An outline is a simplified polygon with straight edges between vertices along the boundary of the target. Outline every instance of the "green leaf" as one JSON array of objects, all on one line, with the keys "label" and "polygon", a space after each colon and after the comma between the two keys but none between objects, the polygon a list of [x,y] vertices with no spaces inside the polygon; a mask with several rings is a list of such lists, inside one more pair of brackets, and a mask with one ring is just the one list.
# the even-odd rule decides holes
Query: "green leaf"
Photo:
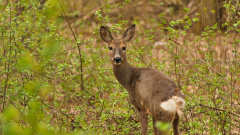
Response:
[{"label": "green leaf", "polygon": [[162,121],[156,123],[156,127],[161,131],[165,132],[169,130],[171,126],[171,123],[165,122],[160,122]]}]

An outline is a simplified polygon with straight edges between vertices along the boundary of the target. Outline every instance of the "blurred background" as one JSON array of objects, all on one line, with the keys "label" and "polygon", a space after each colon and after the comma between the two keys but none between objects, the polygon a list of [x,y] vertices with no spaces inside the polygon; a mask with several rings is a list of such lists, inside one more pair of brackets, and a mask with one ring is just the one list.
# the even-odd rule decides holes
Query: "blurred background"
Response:
[{"label": "blurred background", "polygon": [[[236,0],[64,0],[0,0],[0,113],[0,134],[6,135],[23,134],[104,134],[140,134],[140,124],[136,113],[128,98],[128,93],[115,79],[109,59],[107,45],[100,39],[99,29],[102,25],[108,27],[115,37],[119,37],[131,24],[136,24],[136,32],[134,37],[127,47],[128,60],[133,66],[155,68],[165,73],[174,80],[186,97],[186,106],[180,124],[180,134],[214,134],[218,135],[233,134],[240,134],[240,44],[240,2]],[[169,134],[174,133],[169,125],[160,124],[164,131],[170,129]],[[149,135],[153,132],[151,117],[149,123]]]}]

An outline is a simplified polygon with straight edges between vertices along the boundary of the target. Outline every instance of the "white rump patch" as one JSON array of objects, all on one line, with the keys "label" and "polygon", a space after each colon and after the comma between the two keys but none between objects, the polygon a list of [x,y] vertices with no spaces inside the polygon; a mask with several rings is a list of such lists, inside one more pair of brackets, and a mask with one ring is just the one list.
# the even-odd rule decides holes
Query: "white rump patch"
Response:
[{"label": "white rump patch", "polygon": [[180,117],[182,116],[182,112],[181,109],[183,109],[185,105],[185,100],[182,98],[177,96],[173,96],[172,98],[166,101],[161,103],[160,106],[162,108],[166,111],[171,112],[177,112]]},{"label": "white rump patch", "polygon": [[185,106],[185,100],[182,98],[177,96],[173,96],[172,99],[176,102],[179,109],[183,109]]},{"label": "white rump patch", "polygon": [[161,103],[160,106],[162,108],[166,111],[171,112],[176,112],[177,106],[176,101],[175,103],[174,99],[170,99],[166,101]]}]

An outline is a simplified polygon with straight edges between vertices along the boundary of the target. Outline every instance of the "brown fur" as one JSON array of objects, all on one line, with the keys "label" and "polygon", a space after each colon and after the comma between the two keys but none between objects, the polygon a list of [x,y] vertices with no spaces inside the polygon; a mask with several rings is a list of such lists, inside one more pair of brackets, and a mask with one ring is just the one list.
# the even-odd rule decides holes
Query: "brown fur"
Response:
[{"label": "brown fur", "polygon": [[[109,51],[110,61],[112,62],[114,75],[118,81],[128,92],[130,100],[136,109],[138,113],[141,126],[141,134],[146,135],[148,127],[148,115],[152,115],[153,119],[154,129],[154,134],[157,135],[164,134],[155,127],[155,123],[158,121],[168,122],[172,122],[175,135],[179,134],[178,128],[179,122],[179,117],[177,112],[169,112],[160,107],[160,103],[166,101],[174,96],[178,96],[184,98],[184,96],[180,93],[180,89],[176,85],[170,78],[163,73],[151,68],[140,68],[131,66],[127,61],[126,51],[121,48],[126,46],[126,42],[130,41],[134,34],[135,29],[135,25],[128,28],[121,39],[116,39],[112,38],[111,33],[103,26],[100,28],[100,34],[103,39],[105,42],[107,41],[109,47],[112,47],[112,50]],[[117,63],[114,62],[114,58],[121,56],[121,62]],[[105,33],[103,36],[101,33]],[[113,40],[107,40],[111,38]]]}]

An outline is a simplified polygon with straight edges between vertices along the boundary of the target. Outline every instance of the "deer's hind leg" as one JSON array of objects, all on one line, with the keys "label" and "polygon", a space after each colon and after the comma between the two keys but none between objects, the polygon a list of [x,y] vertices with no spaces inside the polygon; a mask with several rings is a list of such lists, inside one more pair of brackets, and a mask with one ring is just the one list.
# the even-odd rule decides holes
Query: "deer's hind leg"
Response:
[{"label": "deer's hind leg", "polygon": [[175,117],[172,123],[173,127],[174,135],[179,135],[179,128],[178,130],[179,124],[179,117],[177,113],[176,112]]},{"label": "deer's hind leg", "polygon": [[148,114],[144,111],[138,111],[139,120],[141,125],[141,135],[147,135],[148,133]]},{"label": "deer's hind leg", "polygon": [[163,135],[167,134],[167,131],[161,131],[156,127],[156,123],[159,122],[163,122],[170,123],[174,122],[175,113],[174,115],[174,113],[165,111],[160,108],[160,109],[156,111],[155,109],[155,115],[153,115],[153,123],[154,131],[154,135]]},{"label": "deer's hind leg", "polygon": [[153,123],[154,135],[161,135],[163,133],[157,129],[156,124],[157,121],[156,118],[152,117],[153,121]]}]

